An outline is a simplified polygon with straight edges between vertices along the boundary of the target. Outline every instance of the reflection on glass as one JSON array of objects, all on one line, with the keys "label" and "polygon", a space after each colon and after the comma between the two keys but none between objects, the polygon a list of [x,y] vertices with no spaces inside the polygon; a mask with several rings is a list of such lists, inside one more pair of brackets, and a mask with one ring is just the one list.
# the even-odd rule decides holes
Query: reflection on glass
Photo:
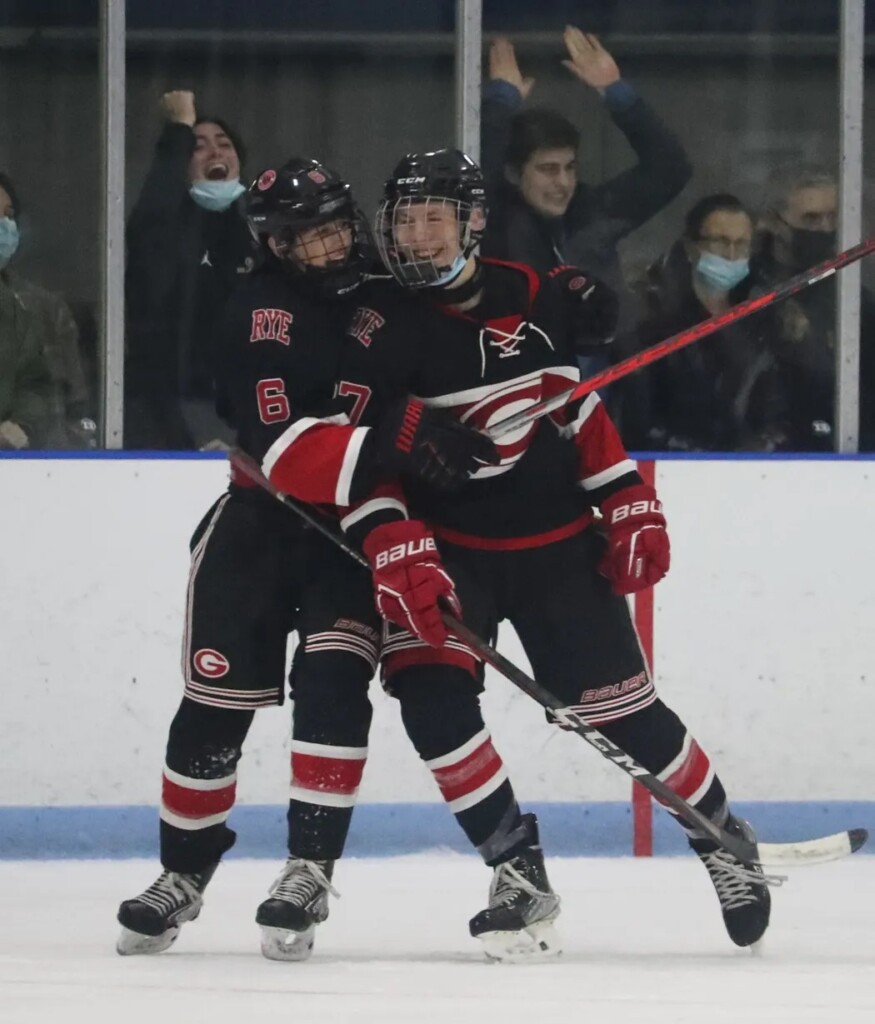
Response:
[{"label": "reflection on glass", "polygon": [[[550,0],[535,6],[512,2],[501,7],[485,4],[487,54],[483,106],[483,155],[494,184],[485,251],[548,268],[561,262],[575,262],[621,289],[623,314],[612,357],[617,360],[663,338],[671,327],[688,326],[835,253],[838,72],[837,5],[814,3],[788,17],[787,4],[768,2],[742,6],[723,0],[704,6],[634,0],[582,10],[579,23],[568,27],[566,5]],[[724,331],[608,389],[606,398],[630,444],[659,449],[832,450],[835,444],[835,281],[822,283],[729,331]],[[712,213],[697,236],[689,232],[705,201],[723,195],[738,204]],[[875,390],[875,357],[862,345],[862,395]],[[874,413],[864,400],[860,446],[875,449]],[[872,302],[863,294],[863,339]]]}]

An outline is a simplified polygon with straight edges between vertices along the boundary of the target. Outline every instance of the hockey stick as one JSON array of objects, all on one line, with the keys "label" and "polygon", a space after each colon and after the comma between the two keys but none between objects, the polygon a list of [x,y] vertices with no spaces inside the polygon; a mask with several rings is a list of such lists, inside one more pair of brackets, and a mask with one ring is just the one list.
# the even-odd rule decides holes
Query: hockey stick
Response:
[{"label": "hockey stick", "polygon": [[[867,841],[868,833],[863,829],[855,829],[816,839],[796,843],[758,844],[733,835],[718,826],[590,725],[576,712],[565,706],[553,695],[447,611],[442,611],[444,624],[485,662],[550,712],[557,722],[577,734],[628,775],[639,782],[659,800],[743,862],[772,866],[787,866],[831,861],[855,852]],[[207,448],[225,451],[233,466],[292,510],[362,566],[370,570],[369,561],[312,508],[294,499],[271,483],[254,459],[238,448],[230,448],[222,442],[214,442]]]},{"label": "hockey stick", "polygon": [[844,251],[832,258],[789,279],[765,294],[741,303],[690,328],[683,330],[581,382],[574,387],[548,399],[543,400],[488,427],[484,432],[494,440],[525,426],[537,419],[707,336],[804,289],[826,278],[875,251],[875,239],[870,239]]}]

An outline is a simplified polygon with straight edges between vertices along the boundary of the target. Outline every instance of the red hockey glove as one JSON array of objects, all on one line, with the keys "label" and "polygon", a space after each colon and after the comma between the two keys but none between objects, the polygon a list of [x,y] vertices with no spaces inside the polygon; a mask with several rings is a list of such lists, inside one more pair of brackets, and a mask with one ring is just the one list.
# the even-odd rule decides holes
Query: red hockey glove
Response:
[{"label": "red hockey glove", "polygon": [[439,490],[456,490],[482,465],[497,465],[499,456],[493,441],[484,434],[462,423],[450,412],[425,405],[420,399],[402,399],[389,409],[373,433],[381,464],[392,472],[411,472]]},{"label": "red hockey glove", "polygon": [[648,588],[663,578],[669,569],[670,559],[670,546],[661,504],[653,488],[646,485],[635,485],[623,489],[604,501],[601,506],[607,530],[607,550],[599,564],[599,570],[611,583],[615,594],[624,595]]},{"label": "red hockey glove", "polygon": [[441,647],[450,635],[442,621],[439,600],[443,598],[456,615],[462,613],[453,582],[441,564],[433,536],[421,521],[404,520],[378,526],[367,535],[363,546],[372,568],[376,605],[383,617],[416,635],[419,639],[433,647]]}]

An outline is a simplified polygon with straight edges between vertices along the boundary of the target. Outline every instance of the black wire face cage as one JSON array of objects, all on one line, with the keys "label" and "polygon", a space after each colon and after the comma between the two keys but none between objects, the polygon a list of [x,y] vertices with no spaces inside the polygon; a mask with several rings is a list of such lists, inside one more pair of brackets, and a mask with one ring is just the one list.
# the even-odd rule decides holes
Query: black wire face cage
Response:
[{"label": "black wire face cage", "polygon": [[479,242],[483,228],[472,229],[472,213],[475,208],[471,203],[440,196],[415,195],[382,201],[378,209],[375,220],[375,237],[380,256],[385,266],[403,286],[415,288],[450,284],[461,272],[467,259]]},{"label": "black wire face cage", "polygon": [[[354,290],[362,282],[367,262],[367,253],[370,248],[370,232],[364,215],[352,203],[346,202],[342,207],[309,223],[298,222],[285,224],[271,235],[284,249],[281,258],[287,270],[321,295],[329,298],[342,296]],[[333,225],[333,230],[320,230],[314,239],[303,242],[300,236],[315,229],[329,229]]]}]

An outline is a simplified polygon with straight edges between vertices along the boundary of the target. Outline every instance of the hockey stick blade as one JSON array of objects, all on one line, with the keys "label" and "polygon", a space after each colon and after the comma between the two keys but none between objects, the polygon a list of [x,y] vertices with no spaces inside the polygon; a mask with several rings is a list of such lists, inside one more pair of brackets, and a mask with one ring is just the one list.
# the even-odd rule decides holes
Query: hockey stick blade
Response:
[{"label": "hockey stick blade", "polygon": [[[755,844],[731,834],[719,827],[585,721],[579,714],[563,706],[558,699],[447,611],[443,609],[442,618],[446,626],[486,663],[551,713],[558,722],[575,732],[625,773],[639,782],[658,799],[742,861],[767,866],[786,866],[821,863],[841,858],[859,849],[869,837],[865,830],[857,829],[813,840],[784,844]],[[371,569],[368,560],[314,510],[279,489],[265,476],[257,462],[242,449],[229,447],[217,441],[211,450],[224,450],[233,466],[301,517],[362,566]]]},{"label": "hockey stick blade", "polygon": [[764,843],[757,844],[759,862],[765,865],[777,867],[818,864],[837,860],[856,852],[865,844],[868,838],[868,832],[864,829],[852,829],[821,838],[793,843],[774,844]]},{"label": "hockey stick blade", "polygon": [[581,382],[571,389],[536,403],[490,426],[484,432],[494,440],[521,428],[538,419],[682,348],[708,336],[812,285],[834,274],[839,270],[875,252],[875,238],[848,249],[776,286],[770,291],[738,304],[726,311],[680,332],[636,354]]}]

